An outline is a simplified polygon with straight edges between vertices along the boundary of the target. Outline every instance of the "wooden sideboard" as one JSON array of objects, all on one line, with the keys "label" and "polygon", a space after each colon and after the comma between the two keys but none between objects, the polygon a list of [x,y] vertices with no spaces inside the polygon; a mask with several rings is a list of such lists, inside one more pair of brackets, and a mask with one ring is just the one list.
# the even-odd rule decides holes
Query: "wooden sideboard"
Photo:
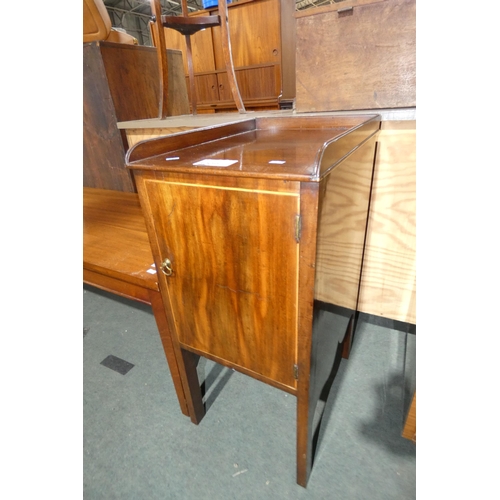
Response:
[{"label": "wooden sideboard", "polygon": [[[313,460],[313,419],[315,410],[341,349],[348,355],[352,329],[358,303],[377,135],[381,124],[379,115],[335,117],[275,117],[248,119],[226,125],[210,127],[141,142],[128,151],[127,164],[134,174],[158,273],[158,283],[165,302],[175,351],[184,387],[197,392],[195,360],[201,355],[297,396],[297,483],[306,487]],[[324,278],[334,276],[333,282],[325,283]],[[332,293],[325,296],[325,287]]]},{"label": "wooden sideboard", "polygon": [[[229,24],[233,61],[240,92],[246,108],[251,109],[278,109],[285,104],[290,107],[295,96],[295,25],[293,15],[295,4],[293,0],[242,0],[228,6]],[[200,112],[226,111],[236,109],[228,83],[222,52],[219,27],[213,27],[195,34],[191,39],[196,88]],[[177,49],[183,51],[185,74],[188,75],[185,38],[173,29],[164,28],[167,48]],[[218,14],[217,7],[195,12],[192,16],[214,15]]]}]

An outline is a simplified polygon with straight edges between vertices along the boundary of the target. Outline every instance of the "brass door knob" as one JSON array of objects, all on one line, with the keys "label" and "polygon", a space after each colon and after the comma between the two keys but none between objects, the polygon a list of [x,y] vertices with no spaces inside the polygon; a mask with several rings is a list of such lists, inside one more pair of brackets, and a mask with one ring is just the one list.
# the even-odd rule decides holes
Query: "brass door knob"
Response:
[{"label": "brass door knob", "polygon": [[161,271],[167,276],[171,276],[173,273],[172,264],[171,262],[167,257],[161,265]]}]

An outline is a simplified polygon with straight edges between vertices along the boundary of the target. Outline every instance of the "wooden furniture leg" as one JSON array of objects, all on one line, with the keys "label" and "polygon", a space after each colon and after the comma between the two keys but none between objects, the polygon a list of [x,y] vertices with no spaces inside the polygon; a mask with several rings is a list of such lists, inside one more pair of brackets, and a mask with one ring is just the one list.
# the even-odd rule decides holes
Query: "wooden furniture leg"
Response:
[{"label": "wooden furniture leg", "polygon": [[160,93],[159,104],[159,119],[165,119],[167,116],[168,90],[168,66],[166,46],[164,30],[161,24],[161,5],[159,0],[151,0],[151,5],[152,13],[155,19],[151,26],[151,32],[154,33],[154,39],[156,43],[157,49],[158,67],[160,79],[160,84],[159,89]]},{"label": "wooden furniture leg", "polygon": [[190,410],[191,421],[196,424],[200,423],[205,414],[205,409],[202,400],[202,393],[196,369],[199,356],[183,349],[181,349],[181,353],[183,362],[183,370],[185,375],[186,381],[185,385],[186,391],[189,395],[189,399],[188,403]]},{"label": "wooden furniture leg", "polygon": [[242,100],[237,82],[233,63],[230,37],[228,19],[228,15],[227,0],[219,0],[219,14],[221,19],[220,24],[221,32],[222,50],[227,74],[231,91],[239,113],[246,113],[246,111]]},{"label": "wooden furniture leg", "polygon": [[163,303],[160,292],[158,291],[149,290],[150,301],[154,316],[158,329],[160,337],[171,374],[174,385],[180,405],[182,413],[187,416],[190,416],[189,406],[193,406],[186,401],[192,400],[192,396],[189,390],[184,390],[174,350]]},{"label": "wooden furniture leg", "polygon": [[[190,85],[192,115],[197,114],[197,97],[193,62],[192,57],[191,36],[198,31],[217,26],[221,27],[221,35],[222,51],[229,83],[236,106],[240,113],[247,113],[240,94],[233,63],[229,30],[227,0],[219,0],[219,16],[189,16],[186,0],[181,0],[182,16],[161,16],[161,5],[159,0],[151,0],[151,8],[155,21],[152,30],[154,42],[157,48],[161,79],[166,83],[168,73],[167,68],[166,45],[163,27],[174,29],[181,33],[185,38],[186,44],[186,55]],[[162,82],[164,86],[163,97],[160,106],[164,106],[164,110],[160,114],[160,119],[166,117],[166,86]]]}]

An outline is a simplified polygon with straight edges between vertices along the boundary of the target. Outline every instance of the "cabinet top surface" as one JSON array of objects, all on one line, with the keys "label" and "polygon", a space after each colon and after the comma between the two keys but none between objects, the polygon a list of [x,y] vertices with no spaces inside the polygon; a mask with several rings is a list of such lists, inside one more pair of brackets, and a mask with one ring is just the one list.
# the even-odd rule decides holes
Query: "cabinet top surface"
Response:
[{"label": "cabinet top surface", "polygon": [[311,180],[318,177],[322,160],[327,149],[336,148],[339,152],[337,160],[366,139],[378,126],[377,115],[322,119],[314,118],[300,118],[254,119],[227,125],[205,128],[142,142],[136,145],[127,155],[127,164],[131,169],[154,170],[199,174],[289,179],[294,180]]}]

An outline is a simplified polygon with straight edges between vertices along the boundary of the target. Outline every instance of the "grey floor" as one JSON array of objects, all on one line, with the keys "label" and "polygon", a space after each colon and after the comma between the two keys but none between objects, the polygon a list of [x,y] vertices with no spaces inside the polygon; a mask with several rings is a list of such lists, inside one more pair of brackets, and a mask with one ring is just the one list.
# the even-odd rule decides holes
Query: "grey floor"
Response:
[{"label": "grey floor", "polygon": [[[350,359],[342,361],[324,410],[317,453],[307,489],[297,486],[295,475],[295,421],[296,401],[293,396],[202,358],[198,367],[200,379],[205,380],[207,413],[199,426],[194,425],[180,411],[152,313],[148,307],[85,286],[83,292],[84,337],[83,342],[83,424],[83,498],[88,499],[237,499],[302,499],[403,500],[416,498],[416,445],[401,437],[404,416],[405,366],[408,373],[408,336],[402,332],[361,320]],[[126,361],[134,366],[124,375],[100,363],[110,355]]]}]

